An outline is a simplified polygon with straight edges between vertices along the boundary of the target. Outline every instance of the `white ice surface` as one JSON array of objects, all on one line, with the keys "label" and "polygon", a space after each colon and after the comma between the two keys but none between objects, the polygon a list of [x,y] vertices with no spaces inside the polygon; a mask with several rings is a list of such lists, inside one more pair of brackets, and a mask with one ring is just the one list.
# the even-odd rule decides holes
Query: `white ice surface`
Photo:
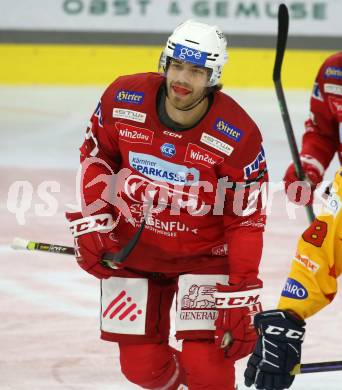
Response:
[{"label": "white ice surface", "polygon": [[[84,130],[103,88],[95,87],[0,87],[0,222],[0,314],[0,390],[114,389],[136,389],[137,387],[128,383],[119,371],[117,346],[98,340],[98,282],[78,269],[69,256],[16,251],[9,246],[14,236],[48,242],[72,244],[63,215],[67,203],[75,203],[75,174],[78,164],[78,148],[84,135]],[[260,275],[265,283],[264,308],[274,308],[286,276],[290,258],[294,252],[297,238],[306,226],[306,217],[303,210],[296,210],[294,219],[288,219],[285,199],[281,193],[274,200],[265,237],[265,246]],[[240,102],[260,126],[263,133],[271,180],[279,183],[290,159],[289,151],[278,107],[273,90],[229,90],[230,95]],[[340,346],[340,331],[342,323],[342,299],[340,294],[333,303],[318,315],[308,320],[307,334],[303,350],[303,362],[342,360],[342,350]],[[292,388],[299,390],[342,389],[342,372],[322,374],[298,375]],[[308,111],[309,91],[291,91],[286,94],[295,131],[299,139]],[[42,201],[37,193],[38,186],[45,180],[60,183],[54,195],[58,202],[53,215],[43,216],[38,207]],[[32,184],[32,199],[29,186],[18,202],[8,195],[13,183],[19,180]],[[245,361],[237,363],[237,381],[243,390],[242,377]],[[17,218],[12,210],[28,202],[22,218]],[[330,179],[338,165],[335,160],[325,178]]]}]

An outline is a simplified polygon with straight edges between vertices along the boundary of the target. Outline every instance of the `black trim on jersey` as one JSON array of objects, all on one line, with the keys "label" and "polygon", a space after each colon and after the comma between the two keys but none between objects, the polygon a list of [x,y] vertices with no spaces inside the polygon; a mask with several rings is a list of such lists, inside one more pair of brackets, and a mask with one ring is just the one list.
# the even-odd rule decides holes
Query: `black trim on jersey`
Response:
[{"label": "black trim on jersey", "polygon": [[157,114],[159,119],[164,125],[170,129],[175,132],[180,132],[184,131],[189,130],[197,126],[203,119],[206,116],[210,109],[214,100],[213,93],[209,93],[207,97],[208,99],[208,106],[206,111],[198,121],[193,125],[189,127],[184,127],[170,118],[166,111],[165,104],[167,94],[166,89],[166,84],[163,82],[158,91],[156,104],[157,108]]},{"label": "black trim on jersey", "polygon": [[230,188],[228,188],[234,190],[239,190],[244,188],[248,188],[249,187],[255,183],[259,182],[265,175],[268,171],[267,167],[260,171],[258,175],[255,179],[251,180],[247,180],[243,182],[233,182],[233,186]]}]

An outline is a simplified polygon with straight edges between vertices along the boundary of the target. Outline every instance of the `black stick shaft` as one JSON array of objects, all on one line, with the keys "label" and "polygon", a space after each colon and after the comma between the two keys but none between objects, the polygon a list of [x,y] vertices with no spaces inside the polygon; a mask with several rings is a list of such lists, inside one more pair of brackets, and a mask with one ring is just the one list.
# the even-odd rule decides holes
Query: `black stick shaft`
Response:
[{"label": "black stick shaft", "polygon": [[311,363],[301,364],[300,367],[300,372],[301,374],[306,373],[327,372],[332,371],[341,371],[342,369],[342,361],[331,361],[329,362],[323,362]]},{"label": "black stick shaft", "polygon": [[[280,4],[278,14],[278,33],[277,40],[276,55],[273,72],[273,79],[280,109],[292,157],[296,173],[300,181],[305,181],[305,174],[302,167],[296,141],[286,102],[281,80],[281,72],[283,60],[286,48],[289,24],[289,16],[287,6],[284,4]],[[315,218],[312,205],[305,205],[309,222],[312,222]]]}]

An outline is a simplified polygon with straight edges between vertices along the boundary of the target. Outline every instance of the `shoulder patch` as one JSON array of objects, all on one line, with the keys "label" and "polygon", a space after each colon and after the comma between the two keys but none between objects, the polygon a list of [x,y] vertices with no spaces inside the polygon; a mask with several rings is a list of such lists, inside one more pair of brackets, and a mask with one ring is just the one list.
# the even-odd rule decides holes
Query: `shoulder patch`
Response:
[{"label": "shoulder patch", "polygon": [[244,167],[244,177],[245,179],[249,179],[253,172],[258,172],[262,164],[266,161],[265,154],[263,147],[261,147],[261,149],[257,156],[256,157],[251,163]]},{"label": "shoulder patch", "polygon": [[315,99],[320,101],[324,101],[320,90],[319,85],[317,82],[315,82],[313,87],[312,96]]}]

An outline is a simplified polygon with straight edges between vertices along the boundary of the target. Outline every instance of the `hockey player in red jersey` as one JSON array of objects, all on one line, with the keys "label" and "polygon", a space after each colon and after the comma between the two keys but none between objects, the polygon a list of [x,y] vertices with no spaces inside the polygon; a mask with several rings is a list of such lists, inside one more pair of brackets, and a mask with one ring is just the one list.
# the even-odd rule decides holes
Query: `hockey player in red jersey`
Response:
[{"label": "hockey player in red jersey", "polygon": [[291,201],[301,203],[305,200],[309,199],[310,204],[313,200],[313,192],[322,180],[325,171],[329,165],[336,152],[342,164],[342,52],[338,52],[325,60],[319,71],[315,81],[311,98],[310,107],[311,114],[309,119],[305,122],[305,132],[303,136],[300,158],[304,172],[308,180],[307,190],[310,191],[310,197],[301,195],[300,187],[297,192],[289,190],[290,185],[299,180],[296,175],[294,165],[290,164],[284,176],[285,189],[288,197]]},{"label": "hockey player in red jersey", "polygon": [[[128,380],[145,389],[233,390],[235,386],[234,362],[250,353],[256,340],[256,334],[252,326],[252,316],[260,310],[259,293],[263,283],[258,279],[258,269],[262,251],[265,217],[262,207],[263,184],[267,183],[267,170],[261,135],[255,123],[234,100],[220,91],[219,81],[227,56],[225,36],[217,27],[189,20],[178,27],[169,38],[160,59],[160,73],[147,73],[119,77],[105,91],[91,119],[81,151],[82,171],[82,214],[68,214],[74,236],[77,261],[82,268],[101,280],[101,339],[119,343],[121,370]],[[145,219],[146,224],[137,244],[119,269],[113,269],[100,262],[104,252],[117,252],[127,244]],[[183,340],[181,354],[169,347],[170,309],[174,296],[176,301],[175,327],[177,340]]]}]

